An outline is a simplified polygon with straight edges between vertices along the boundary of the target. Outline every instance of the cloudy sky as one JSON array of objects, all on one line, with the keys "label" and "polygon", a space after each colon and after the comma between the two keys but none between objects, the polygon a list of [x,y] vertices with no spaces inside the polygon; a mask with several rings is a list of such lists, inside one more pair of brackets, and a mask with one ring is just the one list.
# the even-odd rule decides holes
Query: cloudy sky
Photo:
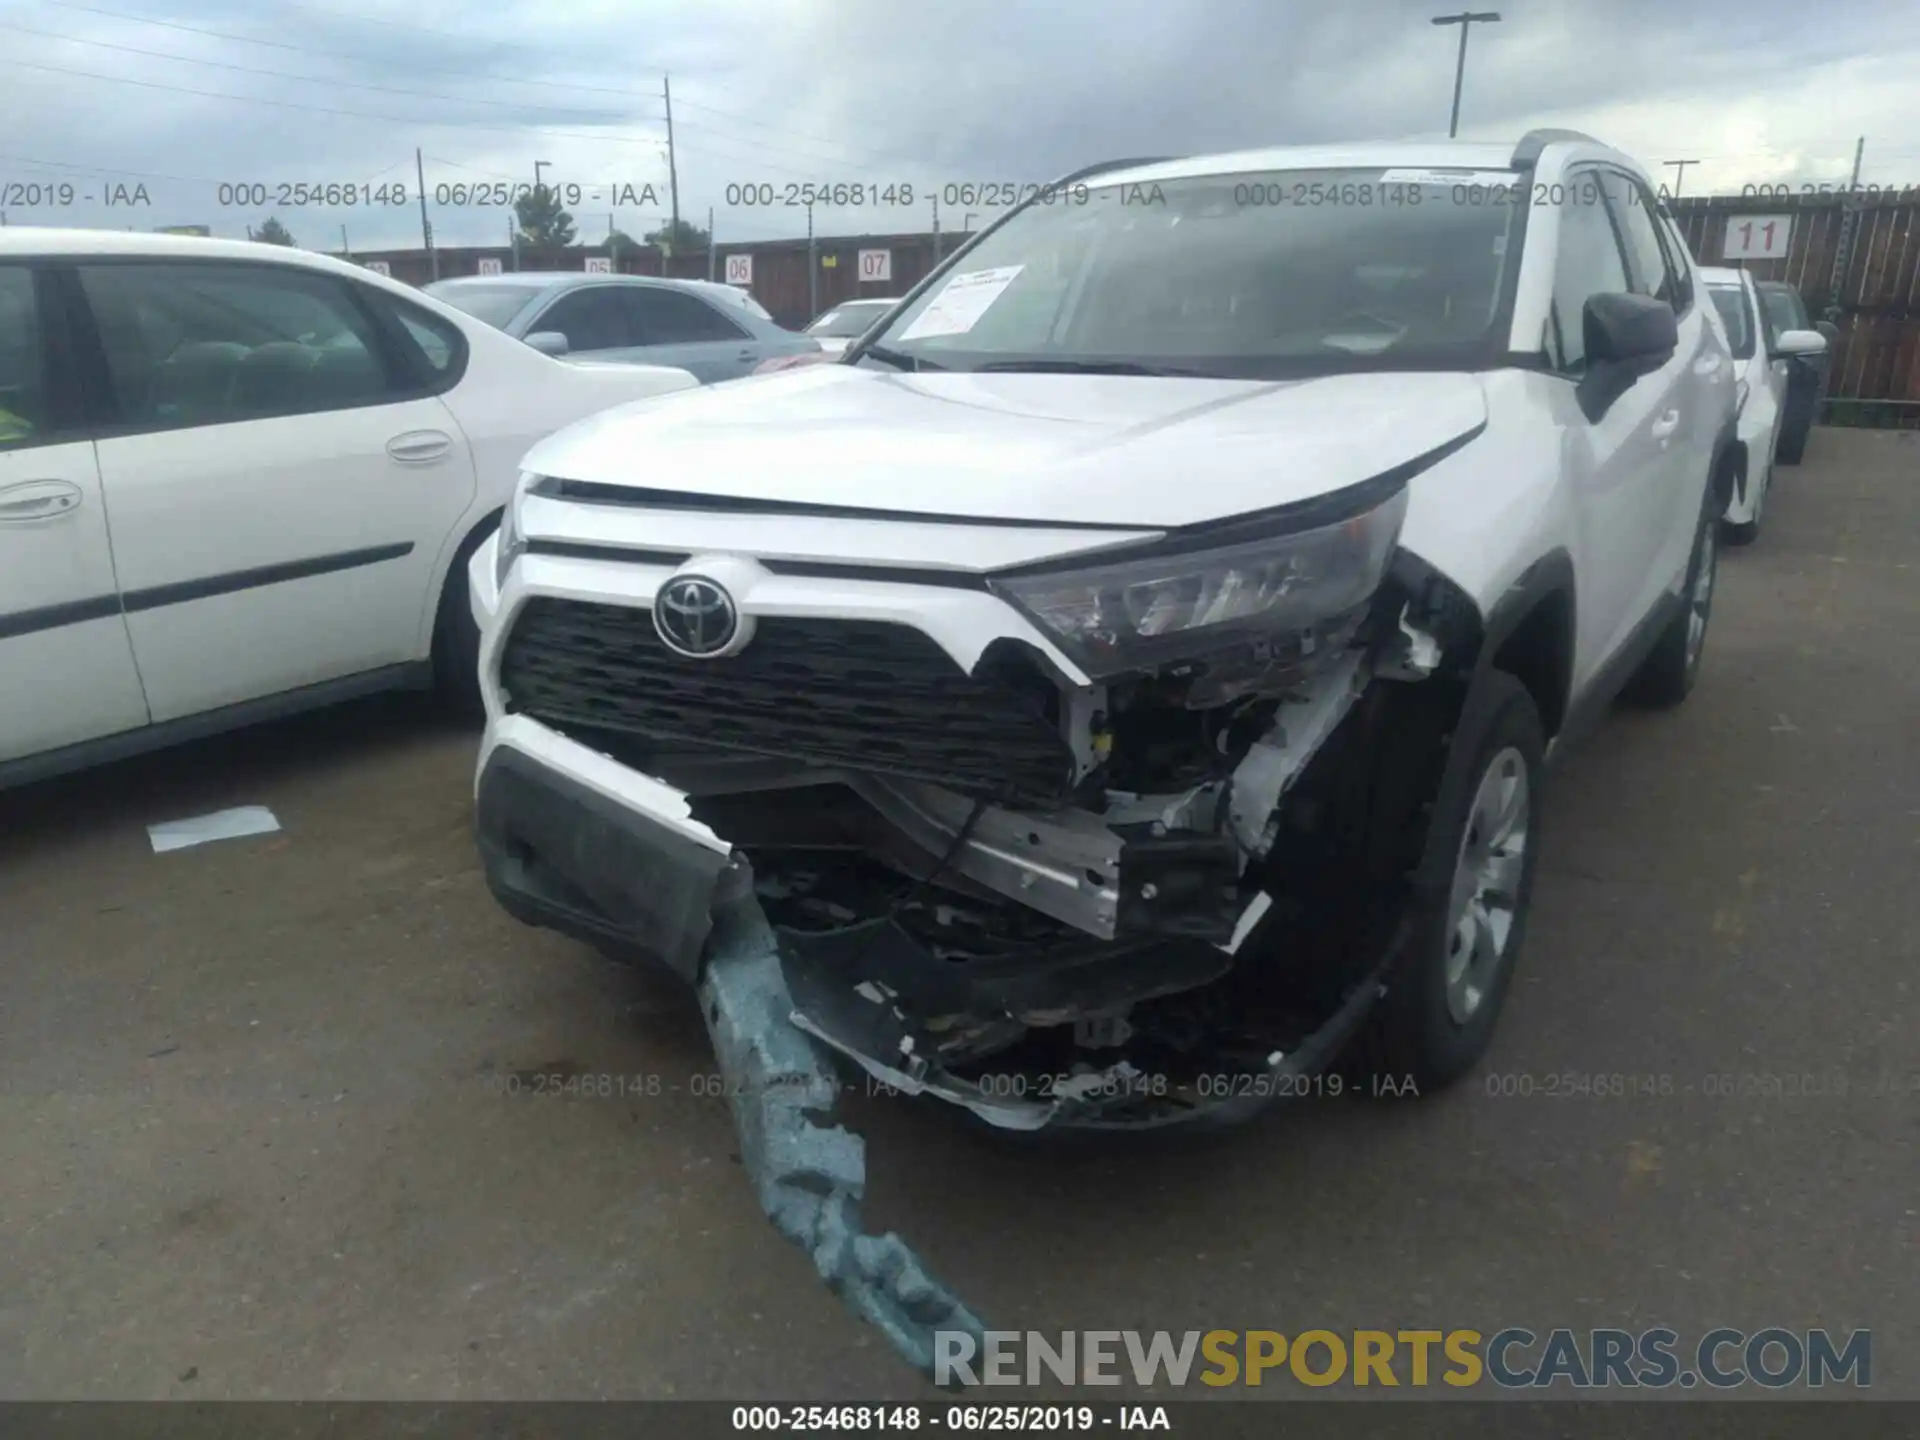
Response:
[{"label": "cloudy sky", "polygon": [[[661,77],[671,74],[682,215],[704,224],[710,206],[722,240],[804,234],[805,210],[736,204],[747,185],[780,201],[788,184],[891,186],[895,203],[815,211],[822,234],[926,230],[932,192],[968,181],[1034,183],[1102,158],[1347,139],[1445,136],[1458,32],[1428,23],[1441,5],[1361,0],[579,0],[566,6],[506,0],[0,0],[0,191],[10,224],[205,225],[237,237],[273,213],[308,247],[338,248],[343,223],[354,251],[420,243],[414,149],[421,153],[441,243],[494,243],[506,234],[505,211],[455,200],[454,186],[545,179],[582,187],[575,220],[590,239],[614,223],[636,237],[662,221],[669,203]],[[1652,164],[1691,157],[1683,190],[1738,193],[1743,183],[1844,181],[1857,137],[1867,137],[1862,182],[1920,185],[1920,7],[1864,0],[1498,0],[1504,21],[1472,32],[1461,137],[1505,140],[1543,123],[1589,130]],[[221,184],[405,186],[406,204],[262,206]],[[970,218],[948,206],[939,223],[950,231]]]}]

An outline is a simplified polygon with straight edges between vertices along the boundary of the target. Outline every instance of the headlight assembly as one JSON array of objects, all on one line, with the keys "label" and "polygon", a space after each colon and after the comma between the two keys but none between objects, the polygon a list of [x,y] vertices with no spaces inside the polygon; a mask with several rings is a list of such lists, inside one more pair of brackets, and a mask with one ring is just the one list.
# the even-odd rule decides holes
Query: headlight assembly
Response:
[{"label": "headlight assembly", "polygon": [[1022,610],[1095,680],[1294,637],[1359,609],[1379,586],[1398,538],[1407,503],[1404,488],[1368,511],[1315,527],[1201,549],[1159,550],[1072,568],[989,578],[990,588]]},{"label": "headlight assembly", "polygon": [[519,508],[526,490],[534,477],[523,474],[517,482],[503,510],[495,539],[495,586],[504,586],[511,567],[518,555],[524,551],[526,542],[519,525]]}]

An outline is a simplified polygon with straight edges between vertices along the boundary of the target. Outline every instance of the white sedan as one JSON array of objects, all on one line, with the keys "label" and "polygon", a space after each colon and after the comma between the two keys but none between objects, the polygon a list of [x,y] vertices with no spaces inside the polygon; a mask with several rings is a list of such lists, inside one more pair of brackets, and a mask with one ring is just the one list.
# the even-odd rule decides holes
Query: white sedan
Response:
[{"label": "white sedan", "polygon": [[1728,539],[1743,544],[1756,539],[1774,469],[1787,392],[1789,356],[1818,357],[1828,348],[1825,337],[1813,330],[1776,331],[1749,272],[1735,268],[1702,267],[1702,277],[1725,331],[1737,378],[1739,453],[1743,458],[1724,516]]},{"label": "white sedan", "polygon": [[186,237],[12,227],[0,230],[0,787],[371,691],[438,681],[462,698],[476,679],[465,560],[493,529],[528,447],[549,433],[595,412],[696,385],[685,370],[653,366],[588,367],[563,363],[416,291],[351,264],[284,247]]}]

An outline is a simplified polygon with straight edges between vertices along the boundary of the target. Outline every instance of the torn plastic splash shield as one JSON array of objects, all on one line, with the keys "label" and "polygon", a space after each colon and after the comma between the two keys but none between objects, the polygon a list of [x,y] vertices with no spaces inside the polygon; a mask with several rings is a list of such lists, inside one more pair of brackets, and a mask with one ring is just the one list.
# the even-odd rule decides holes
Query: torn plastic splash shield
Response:
[{"label": "torn plastic splash shield", "polygon": [[720,1067],[726,1076],[743,1161],[763,1209],[780,1232],[808,1253],[818,1274],[849,1306],[883,1332],[898,1352],[931,1378],[936,1331],[964,1331],[984,1344],[983,1324],[896,1234],[868,1235],[861,1230],[860,1204],[865,1188],[864,1141],[841,1126],[823,1123],[840,1086],[831,1062],[793,1023],[794,1003],[787,986],[775,937],[753,893],[751,871],[738,860],[719,876],[714,895],[712,940],[700,984],[700,1001]]}]

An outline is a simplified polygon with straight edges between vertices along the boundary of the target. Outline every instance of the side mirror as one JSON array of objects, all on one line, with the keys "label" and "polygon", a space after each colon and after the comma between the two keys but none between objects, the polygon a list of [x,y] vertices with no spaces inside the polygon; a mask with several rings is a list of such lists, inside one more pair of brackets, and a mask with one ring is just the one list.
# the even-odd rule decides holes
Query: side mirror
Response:
[{"label": "side mirror", "polygon": [[570,344],[564,333],[551,331],[533,332],[525,337],[525,343],[544,354],[556,358],[564,357],[570,350]]},{"label": "side mirror", "polygon": [[1830,347],[1837,342],[1839,335],[1838,326],[1829,321],[1823,320],[1816,323],[1814,327],[1817,332],[1825,337]]},{"label": "side mirror", "polygon": [[1825,353],[1828,348],[1828,338],[1815,329],[1792,329],[1778,333],[1774,346],[1774,354],[1778,356],[1795,357],[1816,357]]},{"label": "side mirror", "polygon": [[1656,370],[1670,358],[1678,347],[1677,317],[1669,303],[1649,296],[1624,293],[1608,293],[1589,296],[1583,311],[1585,349],[1589,367],[1612,367],[1637,376]]}]

